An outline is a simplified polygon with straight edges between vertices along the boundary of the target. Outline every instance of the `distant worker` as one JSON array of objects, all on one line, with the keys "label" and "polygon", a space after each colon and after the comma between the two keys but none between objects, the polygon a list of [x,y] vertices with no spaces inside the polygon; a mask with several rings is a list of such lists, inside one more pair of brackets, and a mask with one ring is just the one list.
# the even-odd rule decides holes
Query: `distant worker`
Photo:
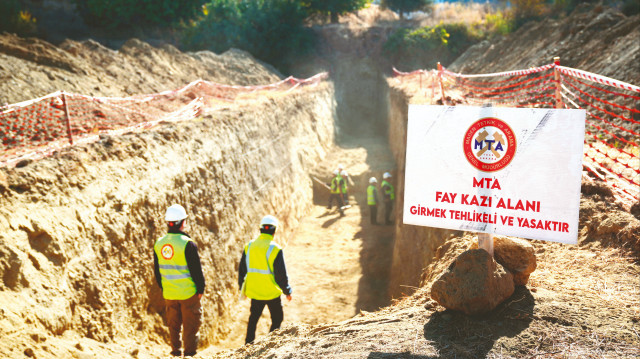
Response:
[{"label": "distant worker", "polygon": [[340,174],[340,170],[334,170],[334,176],[331,181],[330,185],[330,189],[331,193],[329,199],[328,209],[331,210],[334,200],[336,201],[338,206],[338,210],[340,214],[340,216],[344,216],[343,203],[343,192],[345,188],[344,184],[344,180]]},{"label": "distant worker", "polygon": [[278,226],[278,221],[273,215],[267,215],[260,221],[260,236],[245,245],[239,265],[239,286],[246,297],[251,298],[250,314],[245,341],[246,344],[253,342],[258,321],[266,305],[269,309],[272,321],[270,332],[279,328],[283,320],[283,310],[281,300],[281,294],[285,294],[287,300],[291,301],[292,290],[289,284],[282,248],[272,240]]},{"label": "distant worker", "polygon": [[176,356],[182,356],[180,332],[183,328],[184,357],[195,356],[197,347],[197,333],[201,324],[201,299],[204,292],[205,282],[197,247],[189,235],[184,232],[187,215],[185,210],[181,205],[175,204],[166,209],[165,219],[168,224],[168,233],[156,241],[154,248],[154,272],[156,280],[162,290],[166,308],[166,318],[169,331],[172,350],[170,354]]},{"label": "distant worker", "polygon": [[340,174],[343,180],[342,182],[343,184],[342,192],[343,196],[343,200],[344,206],[348,206],[349,205],[348,192],[348,181],[349,177],[347,172],[343,170],[340,173]]},{"label": "distant worker", "polygon": [[370,216],[370,220],[372,225],[377,225],[377,211],[378,199],[377,180],[374,176],[369,179],[369,185],[367,188],[367,203],[369,208]]},{"label": "distant worker", "polygon": [[348,186],[353,186],[354,184],[352,180],[345,169],[343,164],[339,164],[338,167],[338,171],[340,171],[340,174],[344,181],[343,197],[343,201],[345,206],[349,205],[348,190]]},{"label": "distant worker", "polygon": [[383,196],[383,200],[385,207],[385,224],[392,224],[391,218],[391,214],[393,203],[395,197],[394,188],[388,181],[392,176],[388,171],[383,174],[383,180],[381,184],[381,188]]}]

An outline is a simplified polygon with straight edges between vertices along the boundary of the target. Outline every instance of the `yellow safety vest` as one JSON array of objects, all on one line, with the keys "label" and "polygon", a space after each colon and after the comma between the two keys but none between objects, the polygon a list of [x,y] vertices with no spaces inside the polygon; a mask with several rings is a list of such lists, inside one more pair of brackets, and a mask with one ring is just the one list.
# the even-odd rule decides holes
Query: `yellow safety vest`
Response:
[{"label": "yellow safety vest", "polygon": [[376,205],[376,198],[375,194],[376,188],[374,185],[369,185],[367,188],[367,204],[370,205]]},{"label": "yellow safety vest", "polygon": [[382,189],[384,190],[385,194],[389,195],[390,200],[394,200],[395,197],[394,192],[394,188],[390,183],[385,180],[383,180],[381,184]]},{"label": "yellow safety vest", "polygon": [[[332,179],[331,186],[331,193],[337,194],[341,193],[341,186],[340,182],[342,179],[342,178],[339,174]],[[342,185],[343,189],[345,189],[345,185],[343,183]]]},{"label": "yellow safety vest", "polygon": [[154,246],[154,250],[157,256],[163,291],[163,298],[171,300],[184,300],[192,297],[197,292],[195,283],[191,277],[186,261],[185,250],[187,243],[191,241],[190,237],[175,233],[168,233],[157,241]]},{"label": "yellow safety vest", "polygon": [[276,257],[282,248],[273,241],[273,236],[265,233],[261,233],[258,238],[254,239],[245,246],[245,254],[247,270],[247,274],[245,280],[245,295],[249,298],[260,300],[270,300],[279,297],[282,293],[282,289],[277,285],[273,271],[273,265]]}]

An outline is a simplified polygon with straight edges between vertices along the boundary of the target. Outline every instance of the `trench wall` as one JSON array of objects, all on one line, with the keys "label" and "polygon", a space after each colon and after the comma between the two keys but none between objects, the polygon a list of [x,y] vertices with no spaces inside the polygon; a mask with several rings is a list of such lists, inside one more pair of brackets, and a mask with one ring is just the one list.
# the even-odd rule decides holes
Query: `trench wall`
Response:
[{"label": "trench wall", "polygon": [[395,178],[396,200],[394,204],[395,228],[393,254],[390,277],[389,293],[391,297],[399,297],[413,292],[421,283],[421,278],[423,271],[434,259],[437,248],[453,235],[460,232],[443,229],[402,224],[405,172],[406,145],[408,113],[408,107],[411,97],[401,89],[391,86],[389,90],[389,112],[388,116],[389,128],[389,143],[397,165]]},{"label": "trench wall", "polygon": [[[163,322],[163,299],[154,279],[152,245],[166,230],[164,211],[170,204],[179,203],[185,206],[189,215],[187,230],[198,246],[207,284],[203,304],[204,319],[200,334],[202,344],[215,342],[226,335],[237,301],[237,266],[244,243],[256,236],[260,218],[269,212],[280,218],[283,228],[277,235],[278,241],[285,242],[300,218],[307,213],[312,202],[312,185],[308,174],[333,144],[336,107],[332,82],[326,82],[314,87],[262,98],[257,103],[220,110],[193,121],[162,125],[147,132],[116,137],[103,136],[98,143],[76,147],[21,168],[0,169],[0,318],[0,336],[64,335],[68,332],[105,342],[120,339],[165,341],[169,334]],[[73,356],[63,348],[57,348],[61,357]],[[20,354],[20,348],[2,348]]]}]

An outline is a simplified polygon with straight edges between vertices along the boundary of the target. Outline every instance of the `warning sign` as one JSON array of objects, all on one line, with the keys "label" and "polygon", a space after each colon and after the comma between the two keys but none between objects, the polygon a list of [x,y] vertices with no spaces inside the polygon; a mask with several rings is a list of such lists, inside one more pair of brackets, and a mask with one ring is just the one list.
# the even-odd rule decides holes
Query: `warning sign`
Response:
[{"label": "warning sign", "polygon": [[578,223],[585,117],[585,110],[502,108],[483,107],[410,105],[408,119],[403,223],[410,224],[505,235],[573,244],[577,243]]}]

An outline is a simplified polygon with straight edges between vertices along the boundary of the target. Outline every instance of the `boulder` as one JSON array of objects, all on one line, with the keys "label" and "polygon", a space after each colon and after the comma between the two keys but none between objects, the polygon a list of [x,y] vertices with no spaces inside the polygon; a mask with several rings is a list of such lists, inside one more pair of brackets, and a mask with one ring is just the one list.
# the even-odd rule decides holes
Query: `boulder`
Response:
[{"label": "boulder", "polygon": [[513,294],[515,288],[512,275],[496,262],[491,255],[483,249],[472,249],[464,252],[457,257],[448,268],[433,284],[431,290],[431,297],[441,305],[448,309],[457,310],[472,315],[485,313],[491,311],[499,304]]},{"label": "boulder", "polygon": [[537,265],[535,251],[532,245],[527,241],[522,239],[502,236],[494,236],[494,259],[513,275],[515,285],[526,285],[528,281],[530,274],[536,269]]}]

